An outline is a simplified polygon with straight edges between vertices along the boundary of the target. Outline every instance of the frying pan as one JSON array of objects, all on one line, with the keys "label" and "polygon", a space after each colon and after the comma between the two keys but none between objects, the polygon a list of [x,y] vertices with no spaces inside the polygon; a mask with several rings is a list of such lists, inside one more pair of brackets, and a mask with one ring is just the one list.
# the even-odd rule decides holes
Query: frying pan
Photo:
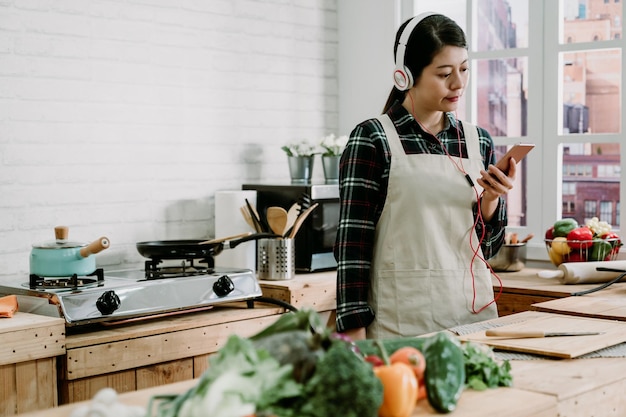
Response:
[{"label": "frying pan", "polygon": [[137,243],[136,246],[139,253],[146,258],[162,260],[185,259],[193,259],[210,258],[220,254],[226,248],[234,248],[241,243],[256,240],[267,238],[277,238],[282,236],[271,233],[255,233],[237,239],[227,240],[215,239],[215,243],[205,243],[207,239],[193,240],[176,240],[154,241],[146,241]]}]

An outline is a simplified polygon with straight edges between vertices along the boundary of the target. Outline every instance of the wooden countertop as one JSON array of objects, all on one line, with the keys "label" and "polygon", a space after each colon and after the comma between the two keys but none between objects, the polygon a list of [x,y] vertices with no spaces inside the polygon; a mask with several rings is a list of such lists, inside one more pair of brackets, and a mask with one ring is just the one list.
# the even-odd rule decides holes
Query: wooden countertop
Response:
[{"label": "wooden countertop", "polygon": [[[508,417],[545,417],[557,415],[557,406],[555,396],[531,391],[513,388],[501,388],[480,392],[468,390],[464,392],[458,404],[458,408],[454,412],[454,417],[486,417],[495,416],[500,417],[504,415]],[[120,394],[119,401],[127,405],[140,406],[146,408],[151,396],[161,394],[182,393],[197,383],[196,379],[133,392]],[[90,402],[81,402],[62,406],[51,409],[18,415],[18,417],[69,417],[74,409]],[[442,416],[430,407],[424,399],[415,409],[413,416]]]},{"label": "wooden countertop", "polygon": [[626,321],[626,282],[620,282],[595,292],[579,296],[572,296],[573,293],[596,288],[602,284],[589,284],[579,285],[561,284],[557,278],[545,279],[537,276],[538,269],[526,269],[516,273],[500,274],[506,294],[516,294],[522,296],[539,296],[547,298],[530,304],[529,309],[539,311],[565,314],[586,317],[615,320]]},{"label": "wooden countertop", "polygon": [[[590,289],[597,287],[600,284],[563,284],[556,278],[541,278],[536,274],[542,269],[526,268],[518,272],[501,272],[497,275],[501,278],[503,288],[509,293],[516,293],[530,295],[538,295],[554,297],[554,298],[569,297],[573,293]],[[626,283],[617,283],[601,291],[589,294],[588,296],[599,297],[610,297],[618,295],[623,296],[623,292],[626,291]],[[500,287],[500,283],[495,276],[493,282],[495,292]]]},{"label": "wooden countertop", "polygon": [[[586,417],[593,415],[626,415],[626,399],[622,394],[626,388],[626,361],[622,358],[564,359],[538,359],[532,360],[511,360],[514,387],[491,389],[484,391],[464,390],[454,414],[455,417],[539,417],[555,416]],[[198,382],[195,380],[188,380],[182,382],[131,392],[120,394],[118,399],[125,404],[147,407],[151,395],[170,393],[182,393]],[[23,414],[22,417],[68,417],[74,409],[86,402],[80,402],[37,412]],[[420,401],[412,416],[439,416],[429,405],[427,401]]]},{"label": "wooden countertop", "polygon": [[42,316],[17,311],[12,318],[4,318],[0,319],[0,365],[12,364],[27,361],[32,361],[37,359],[53,357],[65,354],[65,323],[63,319]]}]

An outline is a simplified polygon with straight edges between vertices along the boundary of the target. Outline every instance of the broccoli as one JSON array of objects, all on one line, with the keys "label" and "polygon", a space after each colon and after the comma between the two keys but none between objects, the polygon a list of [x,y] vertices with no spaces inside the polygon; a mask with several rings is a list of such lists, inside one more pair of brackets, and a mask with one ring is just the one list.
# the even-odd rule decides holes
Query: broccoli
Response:
[{"label": "broccoli", "polygon": [[340,340],[334,340],[328,350],[318,362],[314,374],[306,383],[304,389],[304,397],[306,401],[302,403],[296,415],[303,417],[326,417],[331,416],[354,417],[376,417],[383,400],[383,385],[375,375],[372,366],[352,351],[349,344]]}]

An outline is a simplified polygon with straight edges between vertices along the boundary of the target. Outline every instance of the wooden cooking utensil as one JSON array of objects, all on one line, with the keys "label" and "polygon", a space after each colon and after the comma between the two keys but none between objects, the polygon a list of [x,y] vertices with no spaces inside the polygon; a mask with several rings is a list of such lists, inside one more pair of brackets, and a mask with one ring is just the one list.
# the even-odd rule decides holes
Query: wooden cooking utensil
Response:
[{"label": "wooden cooking utensil", "polygon": [[296,220],[291,232],[289,232],[288,238],[289,238],[293,239],[308,216],[319,204],[320,203],[315,203],[312,205],[300,214]]},{"label": "wooden cooking utensil", "polygon": [[282,235],[286,226],[288,218],[288,213],[284,208],[277,206],[269,206],[266,211],[266,219],[271,229],[274,233]]},{"label": "wooden cooking utensil", "polygon": [[241,208],[240,206],[240,211],[244,219],[249,226],[257,232],[261,232],[255,223],[250,214],[246,206],[242,206]]},{"label": "wooden cooking utensil", "polygon": [[226,237],[203,241],[198,243],[199,245],[210,244],[221,243],[230,240],[242,238],[248,236],[252,234],[252,232],[246,232],[244,233],[238,234]]},{"label": "wooden cooking utensil", "polygon": [[284,237],[288,236],[289,233],[293,227],[294,224],[301,210],[301,208],[300,204],[296,203],[294,203],[289,209],[287,213],[287,223],[282,233]]},{"label": "wooden cooking utensil", "polygon": [[248,199],[245,199],[246,206],[251,217],[256,227],[259,232],[265,232],[266,230],[262,222],[256,209],[249,203]]}]

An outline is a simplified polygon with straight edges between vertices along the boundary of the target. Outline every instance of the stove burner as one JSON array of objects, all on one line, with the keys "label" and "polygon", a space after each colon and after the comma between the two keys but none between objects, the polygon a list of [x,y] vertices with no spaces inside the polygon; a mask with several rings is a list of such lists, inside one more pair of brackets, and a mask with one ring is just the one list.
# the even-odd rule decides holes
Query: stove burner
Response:
[{"label": "stove burner", "polygon": [[43,290],[50,289],[71,289],[76,290],[80,288],[97,285],[99,286],[103,284],[104,280],[104,273],[102,268],[99,268],[91,274],[84,277],[82,276],[79,278],[76,273],[69,277],[61,277],[47,278],[34,274],[30,274],[28,283],[22,285],[31,289]]},{"label": "stove burner", "polygon": [[[159,266],[162,261],[157,259],[152,259],[145,262],[145,276],[147,280],[184,277],[203,275],[212,274],[214,271],[211,266],[195,265],[193,259],[187,260],[183,260],[180,265],[164,266]],[[205,261],[197,261],[201,263]]]}]

